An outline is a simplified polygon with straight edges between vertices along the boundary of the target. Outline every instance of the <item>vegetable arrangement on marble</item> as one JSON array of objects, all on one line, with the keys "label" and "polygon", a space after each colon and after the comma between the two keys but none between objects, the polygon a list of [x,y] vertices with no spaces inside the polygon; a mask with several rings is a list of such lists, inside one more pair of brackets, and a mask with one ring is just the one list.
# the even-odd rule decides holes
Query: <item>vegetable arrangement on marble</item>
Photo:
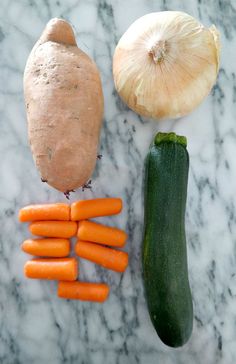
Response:
[{"label": "vegetable arrangement on marble", "polygon": [[[186,115],[196,108],[209,93],[216,80],[219,68],[219,55],[220,51],[219,34],[215,26],[206,28],[194,18],[183,12],[167,11],[144,15],[133,23],[121,38],[116,47],[113,59],[113,72],[115,87],[120,96],[127,105],[138,114],[156,119],[176,118]],[[146,163],[145,198],[145,212],[143,250],[143,276],[149,313],[153,324],[160,338],[167,346],[176,347],[184,345],[191,335],[193,322],[193,311],[191,294],[188,278],[186,243],[185,232],[185,209],[187,190],[188,167],[189,161],[185,137],[177,136],[173,133],[166,134],[158,133],[148,153]]]},{"label": "vegetable arrangement on marble", "polygon": [[[94,62],[78,48],[72,28],[65,20],[52,19],[33,48],[26,65],[24,76],[24,90],[28,122],[29,140],[35,163],[40,172],[42,181],[63,192],[67,196],[78,187],[86,186],[95,166],[103,111],[103,94],[99,73]],[[115,87],[122,100],[138,114],[155,119],[177,118],[188,114],[198,106],[209,93],[215,82],[219,68],[219,57],[220,49],[219,34],[214,24],[208,29],[187,13],[175,11],[165,11],[145,15],[134,22],[122,36],[115,49],[113,60],[113,74]],[[193,315],[192,298],[188,279],[187,256],[185,229],[185,213],[189,160],[185,138],[174,133],[158,133],[150,147],[146,160],[145,199],[145,215],[142,262],[144,283],[148,308],[151,320],[161,340],[168,346],[177,347],[186,343],[192,333]],[[58,280],[58,297],[104,302],[109,294],[109,285],[102,283],[80,282],[77,278],[78,263],[75,257],[70,257],[70,238],[77,235],[78,240],[75,246],[75,255],[117,272],[124,272],[128,264],[128,253],[113,248],[125,246],[127,234],[119,229],[102,225],[87,219],[102,216],[106,216],[119,213],[123,207],[121,199],[99,199],[78,201],[72,204],[53,204],[28,206],[19,211],[20,222],[30,222],[29,230],[43,239],[27,239],[22,245],[22,251],[41,257],[27,262],[25,266],[26,277]]]},{"label": "vegetable arrangement on marble", "polygon": [[[127,239],[127,235],[124,231],[86,220],[83,217],[92,218],[100,216],[108,216],[121,213],[122,207],[122,200],[118,198],[106,198],[100,199],[87,200],[74,202],[71,206],[62,203],[54,204],[34,205],[26,206],[19,211],[19,222],[31,222],[29,229],[32,234],[45,237],[41,239],[28,239],[23,242],[22,249],[26,253],[42,257],[27,261],[24,268],[25,276],[34,279],[43,279],[58,280],[58,296],[62,298],[87,300],[99,302],[103,302],[108,298],[109,288],[107,284],[102,284],[77,281],[78,271],[78,263],[75,257],[68,257],[70,253],[70,241],[64,238],[70,238],[77,235],[78,239],[75,248],[75,254],[81,258],[89,260],[106,268],[121,273],[125,271],[128,265],[128,253],[106,247],[103,245],[120,247],[125,245]],[[85,236],[87,241],[80,240]],[[51,221],[46,221],[49,216]],[[92,224],[92,229],[90,229],[90,225],[86,224]],[[70,284],[66,281],[74,281]],[[42,221],[35,221],[40,218]],[[74,221],[70,220],[72,216]]]}]

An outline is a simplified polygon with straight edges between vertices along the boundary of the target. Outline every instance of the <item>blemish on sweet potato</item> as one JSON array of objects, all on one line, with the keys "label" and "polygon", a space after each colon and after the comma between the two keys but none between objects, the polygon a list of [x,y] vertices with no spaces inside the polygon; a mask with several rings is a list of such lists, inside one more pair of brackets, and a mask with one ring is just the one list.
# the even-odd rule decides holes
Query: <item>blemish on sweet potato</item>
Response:
[{"label": "blemish on sweet potato", "polygon": [[52,158],[52,149],[48,147],[47,148],[47,155],[50,161]]}]

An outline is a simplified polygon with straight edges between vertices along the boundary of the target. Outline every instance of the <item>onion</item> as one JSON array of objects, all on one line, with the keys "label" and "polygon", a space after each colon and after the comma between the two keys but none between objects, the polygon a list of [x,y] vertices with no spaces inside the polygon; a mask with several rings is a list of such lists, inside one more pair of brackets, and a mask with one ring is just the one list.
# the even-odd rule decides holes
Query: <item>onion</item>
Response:
[{"label": "onion", "polygon": [[116,90],[125,103],[133,110],[139,114],[156,119],[177,118],[189,113],[200,104],[209,93],[216,80],[219,67],[219,53],[220,47],[218,31],[213,24],[210,28],[206,28],[194,18],[186,13],[174,11],[165,11],[148,14],[136,20],[128,29],[121,38],[116,47],[113,60],[113,73]]}]

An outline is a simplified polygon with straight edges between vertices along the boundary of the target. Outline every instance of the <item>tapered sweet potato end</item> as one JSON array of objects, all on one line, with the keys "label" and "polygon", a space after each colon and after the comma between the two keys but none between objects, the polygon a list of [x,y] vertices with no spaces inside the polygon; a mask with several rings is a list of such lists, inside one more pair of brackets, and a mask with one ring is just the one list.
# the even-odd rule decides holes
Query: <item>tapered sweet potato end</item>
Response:
[{"label": "tapered sweet potato end", "polygon": [[42,44],[48,41],[76,46],[76,42],[73,30],[70,24],[64,20],[62,19],[56,18],[52,18],[47,24],[40,38],[40,43]]}]

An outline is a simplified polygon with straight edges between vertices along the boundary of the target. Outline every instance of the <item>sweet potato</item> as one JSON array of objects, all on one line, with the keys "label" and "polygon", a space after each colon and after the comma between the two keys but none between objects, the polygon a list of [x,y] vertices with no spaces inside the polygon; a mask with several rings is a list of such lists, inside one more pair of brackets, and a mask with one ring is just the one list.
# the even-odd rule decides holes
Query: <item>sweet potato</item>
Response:
[{"label": "sweet potato", "polygon": [[24,74],[24,91],[27,114],[29,140],[36,165],[40,172],[42,180],[62,192],[67,192],[84,185],[91,175],[95,166],[101,125],[103,113],[103,95],[99,73],[95,64],[83,51],[78,48],[72,28],[65,20],[55,18],[50,20],[38,41],[33,48],[27,62]]}]

